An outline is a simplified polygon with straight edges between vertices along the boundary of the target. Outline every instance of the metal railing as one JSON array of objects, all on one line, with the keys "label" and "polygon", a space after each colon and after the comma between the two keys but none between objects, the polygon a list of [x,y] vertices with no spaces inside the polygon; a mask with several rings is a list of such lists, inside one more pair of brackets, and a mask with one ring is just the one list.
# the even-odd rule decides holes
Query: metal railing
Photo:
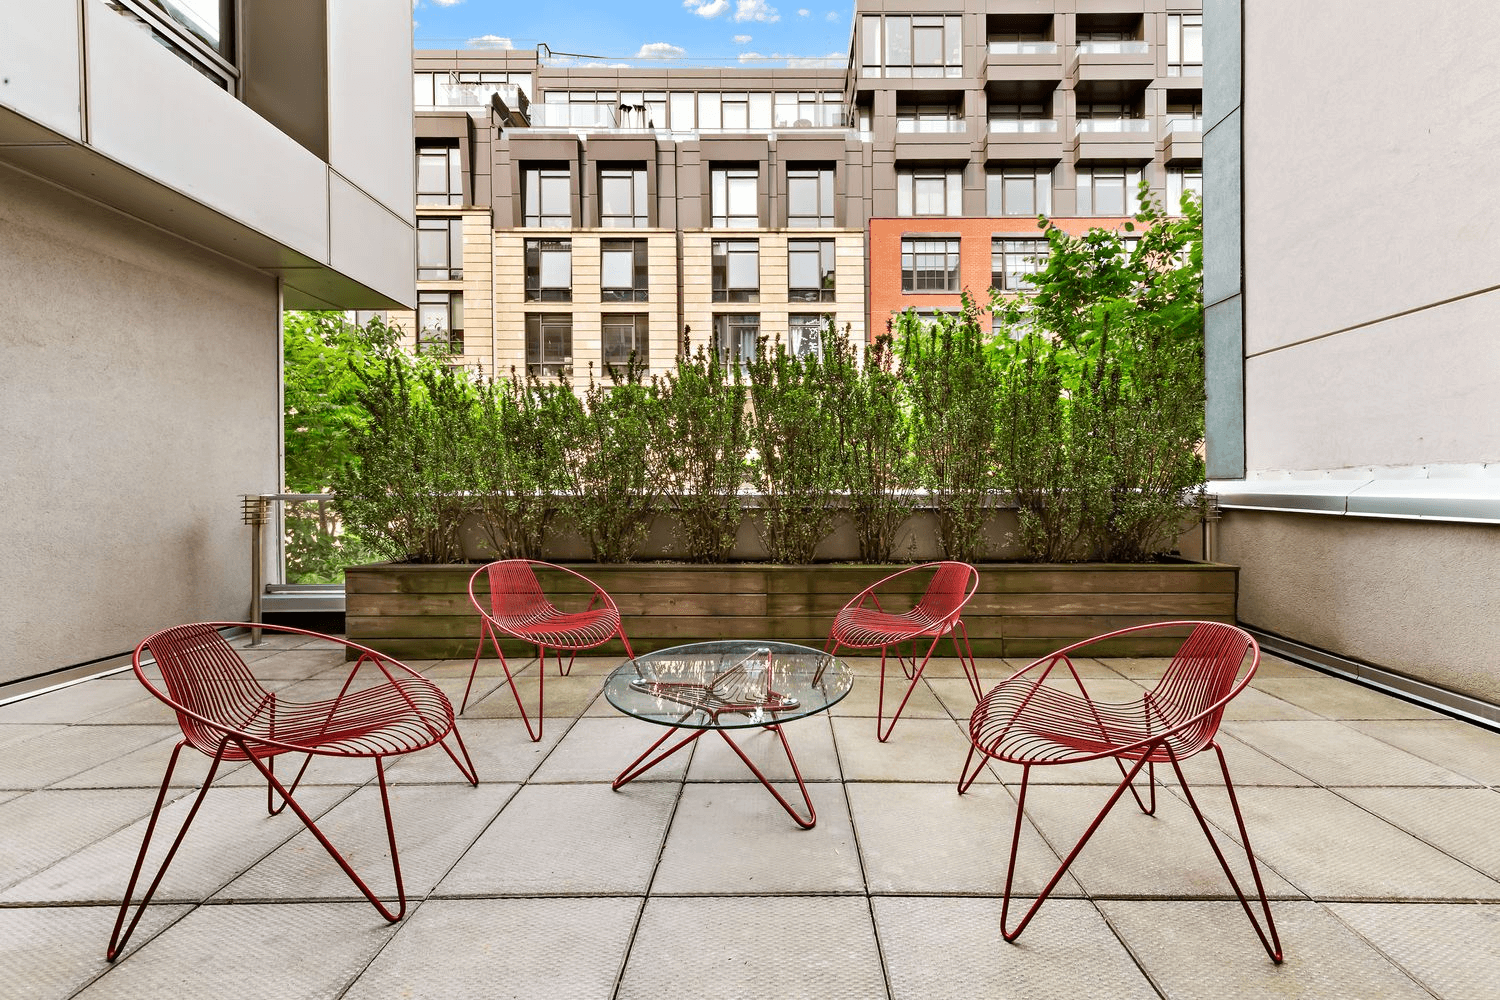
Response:
[{"label": "metal railing", "polygon": [[988,46],[988,52],[992,55],[1047,55],[1056,54],[1058,50],[1058,44],[1054,41],[989,41]]},{"label": "metal railing", "polygon": [[1088,133],[1150,133],[1152,122],[1148,119],[1122,118],[1095,118],[1078,120],[1075,127],[1075,134]]},{"label": "metal railing", "polygon": [[1056,119],[1031,119],[993,118],[989,121],[989,132],[994,133],[1057,133],[1059,126]]},{"label": "metal railing", "polygon": [[1101,55],[1114,54],[1150,54],[1150,42],[1143,40],[1103,40],[1099,41],[1082,41],[1077,44],[1077,54],[1097,54]]}]

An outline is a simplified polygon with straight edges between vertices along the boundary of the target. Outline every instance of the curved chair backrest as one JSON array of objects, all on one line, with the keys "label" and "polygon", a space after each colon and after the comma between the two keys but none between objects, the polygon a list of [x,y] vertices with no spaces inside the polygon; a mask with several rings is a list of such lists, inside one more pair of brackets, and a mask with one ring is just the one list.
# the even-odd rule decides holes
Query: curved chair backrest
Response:
[{"label": "curved chair backrest", "polygon": [[944,561],[935,564],[936,570],[925,592],[914,609],[915,613],[948,623],[957,618],[958,614],[971,597],[977,587],[978,573],[976,568],[966,563],[954,561]]},{"label": "curved chair backrest", "polygon": [[[270,694],[256,679],[238,653],[226,641],[212,622],[175,626],[150,635],[137,646],[134,658],[135,673],[146,687],[177,710],[178,722],[190,744],[212,755],[222,740],[223,731],[203,723],[202,718],[221,722],[228,728],[240,728],[264,709]],[[148,650],[157,665],[167,688],[165,698],[144,673],[141,663],[142,652]]]},{"label": "curved chair backrest", "polygon": [[[1230,624],[1203,621],[1197,623],[1148,697],[1149,703],[1169,728],[1201,714],[1195,723],[1181,734],[1184,754],[1196,752],[1209,744],[1217,731],[1228,699],[1249,683],[1258,665],[1260,654],[1258,644],[1248,632]],[[1254,655],[1248,672],[1236,684],[1246,653],[1253,651]],[[1208,712],[1217,703],[1218,708]]]},{"label": "curved chair backrest", "polygon": [[[492,615],[497,619],[522,620],[552,613],[556,610],[544,593],[533,569],[534,561],[522,559],[495,561],[482,568],[487,577],[490,589],[490,603]],[[479,596],[473,594],[471,577],[471,594],[477,606]]]}]

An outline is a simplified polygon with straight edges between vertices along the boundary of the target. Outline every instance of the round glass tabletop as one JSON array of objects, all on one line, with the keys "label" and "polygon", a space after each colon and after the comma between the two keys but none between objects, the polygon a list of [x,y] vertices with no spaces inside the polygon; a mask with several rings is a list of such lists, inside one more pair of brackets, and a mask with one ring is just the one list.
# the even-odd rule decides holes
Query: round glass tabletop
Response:
[{"label": "round glass tabletop", "polygon": [[824,711],[847,695],[854,679],[850,667],[838,658],[810,647],[765,640],[730,640],[683,645],[640,655],[616,668],[605,682],[605,695],[612,705],[626,714],[661,725],[702,729],[728,729],[760,727],[789,721]]}]

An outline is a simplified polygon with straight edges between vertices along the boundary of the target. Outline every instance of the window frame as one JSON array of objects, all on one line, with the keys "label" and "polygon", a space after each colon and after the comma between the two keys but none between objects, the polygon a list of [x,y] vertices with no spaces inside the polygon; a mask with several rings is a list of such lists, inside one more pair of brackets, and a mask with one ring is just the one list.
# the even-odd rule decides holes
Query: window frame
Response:
[{"label": "window frame", "polygon": [[[463,276],[463,252],[462,217],[444,216],[418,216],[417,221],[417,281],[438,281],[461,280]],[[446,229],[447,238],[443,243],[443,263],[428,262],[424,265],[423,251],[424,243],[422,236],[423,232],[435,232]]]},{"label": "window frame", "polygon": [[[463,353],[463,300],[461,291],[418,291],[416,309],[414,313],[414,339],[417,354],[432,354],[455,355]],[[429,326],[423,323],[424,307],[441,310],[447,320],[446,324]]]},{"label": "window frame", "polygon": [[[962,169],[923,167],[908,167],[897,169],[897,216],[917,218],[957,217],[962,216]],[[931,192],[920,192],[919,184],[929,184],[940,178],[943,186],[944,212],[918,212],[918,194],[923,193],[924,198],[931,198]]]},{"label": "window frame", "polygon": [[[902,294],[951,294],[959,291],[961,282],[961,239],[956,236],[934,236],[926,234],[903,235],[901,242]],[[928,267],[919,267],[919,260],[922,254],[931,255],[942,254],[944,266],[941,271]],[[943,287],[921,287],[924,282],[932,282],[932,278],[922,275],[945,274]]]},{"label": "window frame", "polygon": [[[1121,218],[1132,217],[1139,212],[1138,186],[1143,174],[1140,165],[1103,165],[1077,168],[1076,210],[1079,217]],[[1112,179],[1116,173],[1121,174],[1123,183],[1123,211],[1118,213],[1098,211],[1097,201],[1097,180],[1102,174]]]},{"label": "window frame", "polygon": [[[458,143],[423,143],[416,147],[415,174],[414,182],[417,206],[461,207],[464,203],[462,155]],[[441,189],[433,188],[423,190],[423,158],[435,161],[442,159],[443,184]]]},{"label": "window frame", "polygon": [[[523,245],[524,275],[524,302],[572,302],[572,239],[542,238],[526,238]],[[549,262],[556,268],[555,256],[565,256],[568,280],[566,285],[547,284]]]},{"label": "window frame", "polygon": [[[1052,168],[1040,166],[1029,167],[1005,167],[986,171],[986,215],[990,217],[1033,217],[1052,214]],[[1015,208],[1007,194],[1007,181],[1023,184],[1029,181],[1031,188],[1031,209],[1022,211]]]},{"label": "window frame", "polygon": [[[600,240],[600,268],[601,302],[649,302],[649,277],[648,242],[644,239],[605,239]],[[604,257],[605,253],[627,253],[631,253],[632,283],[629,287],[607,284],[605,280],[606,272]]]},{"label": "window frame", "polygon": [[[755,239],[716,239],[711,241],[711,278],[712,292],[711,301],[715,303],[758,303],[760,298],[759,241]],[[743,264],[743,257],[750,257],[754,272],[754,286],[733,284],[736,262]]]},{"label": "window frame", "polygon": [[[573,361],[572,328],[572,314],[568,312],[530,312],[525,314],[525,361],[528,373],[544,377],[563,377],[566,369],[570,369]],[[557,351],[555,357],[548,357],[546,335],[549,329],[565,331],[565,351]]]},{"label": "window frame", "polygon": [[[836,264],[837,252],[836,241],[832,239],[790,239],[787,245],[788,269],[788,302],[831,302],[836,300]],[[795,273],[798,269],[794,266],[793,256],[817,254],[818,285],[812,286],[802,285],[794,282]]]},{"label": "window frame", "polygon": [[[827,326],[829,318],[827,314],[810,313],[793,313],[788,315],[788,335],[787,346],[789,353],[799,358],[811,355],[819,359],[823,357],[825,346],[823,334]],[[810,332],[815,335],[810,349],[805,337]]]},{"label": "window frame", "polygon": [[[600,228],[645,228],[650,225],[649,182],[648,170],[644,164],[601,162],[598,171],[598,212]],[[630,215],[606,214],[606,181],[623,181],[629,185],[631,210]]]},{"label": "window frame", "polygon": [[723,364],[737,364],[744,368],[755,360],[760,332],[760,313],[716,313],[713,317],[713,347]]},{"label": "window frame", "polygon": [[[1196,14],[1188,13],[1168,13],[1166,44],[1167,52],[1166,64],[1168,77],[1201,76],[1203,71],[1203,16],[1201,12]],[[1197,28],[1197,62],[1189,59],[1189,39],[1193,28]],[[1185,71],[1196,69],[1192,74]]]},{"label": "window frame", "polygon": [[[711,226],[715,228],[758,228],[760,224],[760,201],[759,168],[758,164],[744,165],[724,165],[710,166],[710,202]],[[735,189],[740,188],[739,197],[744,197],[742,188],[749,182],[754,214],[730,213],[731,202],[735,200]]]},{"label": "window frame", "polygon": [[[628,366],[633,358],[639,363],[649,365],[649,313],[604,313],[601,318],[601,366],[605,369]],[[630,326],[630,348],[623,357],[617,355],[612,360],[610,334],[612,328],[618,330],[628,322]]]},{"label": "window frame", "polygon": [[991,287],[1004,292],[1030,291],[1035,285],[1024,276],[1037,274],[1045,266],[1049,245],[1045,239],[1033,237],[997,236],[992,238],[991,271]]},{"label": "window frame", "polygon": [[[836,184],[836,168],[827,164],[788,163],[786,170],[786,206],[788,228],[825,228],[835,226],[837,209]],[[809,182],[814,186],[814,199],[817,209],[817,215],[796,214],[793,210],[794,198],[793,187]]]},{"label": "window frame", "polygon": [[[522,210],[523,228],[572,228],[574,224],[572,172],[567,164],[545,163],[531,163],[522,166]],[[566,214],[558,213],[555,206],[548,212],[545,203],[549,189],[555,192],[558,182],[562,182],[566,190]]]}]

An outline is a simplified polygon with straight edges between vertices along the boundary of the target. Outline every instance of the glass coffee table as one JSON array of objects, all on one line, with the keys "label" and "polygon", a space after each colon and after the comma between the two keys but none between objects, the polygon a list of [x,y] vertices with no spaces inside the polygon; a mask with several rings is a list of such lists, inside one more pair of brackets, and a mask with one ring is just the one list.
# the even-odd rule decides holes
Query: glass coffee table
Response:
[{"label": "glass coffee table", "polygon": [[[817,816],[781,725],[824,711],[847,695],[854,679],[850,667],[837,657],[808,647],[765,640],[734,640],[691,644],[650,652],[625,661],[609,675],[604,688],[607,700],[621,712],[669,729],[614,780],[612,787],[617,790],[711,730],[717,732],[801,828],[812,828]],[[802,795],[807,812],[805,819],[771,783],[730,736],[729,729],[770,729],[778,735]],[[681,730],[692,731],[655,757],[651,756]]]}]

